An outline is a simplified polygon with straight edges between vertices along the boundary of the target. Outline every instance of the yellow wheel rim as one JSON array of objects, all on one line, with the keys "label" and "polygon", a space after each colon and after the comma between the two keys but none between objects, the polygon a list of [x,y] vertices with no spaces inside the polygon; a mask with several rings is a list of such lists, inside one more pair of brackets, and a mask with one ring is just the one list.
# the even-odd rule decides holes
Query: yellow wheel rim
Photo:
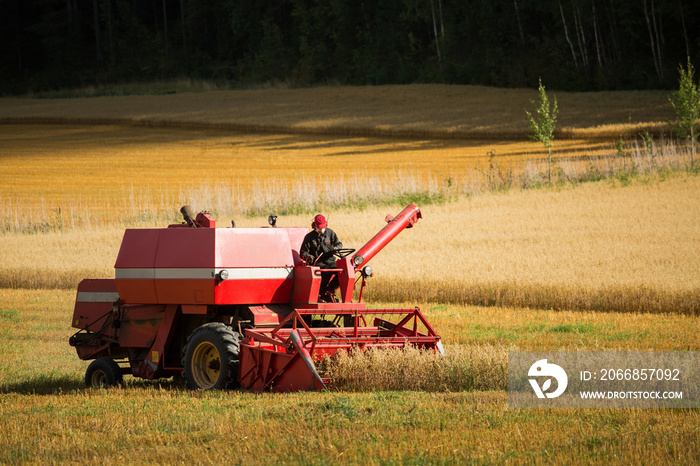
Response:
[{"label": "yellow wheel rim", "polygon": [[214,387],[219,378],[221,368],[220,355],[215,345],[209,342],[201,342],[195,349],[192,358],[192,375],[197,386],[203,389],[209,389]]}]

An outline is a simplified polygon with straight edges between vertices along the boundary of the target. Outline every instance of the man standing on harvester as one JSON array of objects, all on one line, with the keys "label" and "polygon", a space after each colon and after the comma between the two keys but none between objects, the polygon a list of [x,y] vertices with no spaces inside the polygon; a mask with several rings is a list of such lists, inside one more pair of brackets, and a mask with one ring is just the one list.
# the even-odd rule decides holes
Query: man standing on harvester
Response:
[{"label": "man standing on harvester", "polygon": [[[311,225],[313,230],[307,234],[304,239],[300,251],[301,258],[305,260],[307,265],[314,265],[324,269],[329,269],[336,268],[336,261],[333,251],[342,248],[342,244],[339,240],[335,232],[327,227],[327,222],[324,215],[316,215]],[[339,286],[338,274],[334,272],[322,272],[322,278],[319,296],[319,301],[328,302],[334,302],[334,295]]]}]

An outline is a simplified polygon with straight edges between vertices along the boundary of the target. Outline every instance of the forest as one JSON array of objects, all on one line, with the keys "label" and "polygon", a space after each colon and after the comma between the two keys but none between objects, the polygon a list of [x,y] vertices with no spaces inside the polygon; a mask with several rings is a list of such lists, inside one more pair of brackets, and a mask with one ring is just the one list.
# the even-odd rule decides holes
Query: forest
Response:
[{"label": "forest", "polygon": [[181,79],[205,79],[233,88],[271,83],[293,87],[321,85],[371,85],[420,83],[471,84],[505,87],[536,87],[540,78],[551,89],[574,91],[637,89],[669,89],[677,86],[679,65],[700,62],[700,2],[689,0],[488,0],[91,0],[1,0],[0,33],[3,49],[0,59],[0,94],[9,95],[49,90],[138,81]]}]

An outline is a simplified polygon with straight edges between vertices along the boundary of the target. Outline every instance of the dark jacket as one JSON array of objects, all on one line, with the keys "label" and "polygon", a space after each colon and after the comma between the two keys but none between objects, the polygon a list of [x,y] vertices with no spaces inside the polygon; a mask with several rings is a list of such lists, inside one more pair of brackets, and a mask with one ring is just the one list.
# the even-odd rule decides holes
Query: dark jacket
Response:
[{"label": "dark jacket", "polygon": [[300,251],[301,257],[306,260],[307,265],[315,265],[324,268],[335,268],[336,259],[333,255],[329,254],[324,257],[321,262],[316,263],[317,259],[324,253],[332,251],[336,249],[342,248],[342,244],[333,230],[326,228],[324,234],[320,235],[314,230],[308,233],[304,239]]}]

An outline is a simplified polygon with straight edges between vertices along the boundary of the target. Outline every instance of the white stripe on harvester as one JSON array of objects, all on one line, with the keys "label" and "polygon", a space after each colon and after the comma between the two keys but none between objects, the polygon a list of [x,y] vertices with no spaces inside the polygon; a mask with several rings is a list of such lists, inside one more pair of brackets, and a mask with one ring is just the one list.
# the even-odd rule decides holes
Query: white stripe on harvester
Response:
[{"label": "white stripe on harvester", "polygon": [[119,299],[119,294],[116,292],[78,292],[76,300],[78,302],[107,302],[111,303]]},{"label": "white stripe on harvester", "polygon": [[115,268],[115,279],[155,279],[155,268]]},{"label": "white stripe on harvester", "polygon": [[293,267],[265,267],[263,268],[115,268],[115,275],[116,279],[211,279],[215,278],[221,270],[227,270],[229,274],[228,280],[278,279],[291,279],[294,275],[294,271]]}]

